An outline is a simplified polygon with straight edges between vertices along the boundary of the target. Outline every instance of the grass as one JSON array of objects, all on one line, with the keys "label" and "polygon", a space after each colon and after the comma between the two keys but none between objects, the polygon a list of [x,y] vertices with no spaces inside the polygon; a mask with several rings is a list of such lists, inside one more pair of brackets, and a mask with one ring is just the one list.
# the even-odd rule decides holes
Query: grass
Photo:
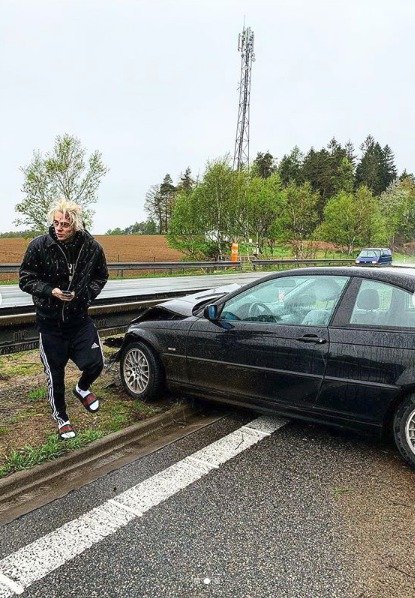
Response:
[{"label": "grass", "polygon": [[20,376],[29,376],[41,373],[42,367],[39,360],[33,361],[29,361],[29,359],[33,359],[33,355],[29,356],[30,354],[22,352],[23,353],[4,355],[0,357],[0,379],[7,380]]},{"label": "grass", "polygon": [[[44,443],[37,446],[27,445],[16,450],[12,450],[5,458],[0,468],[0,478],[4,477],[21,470],[29,469],[35,466],[62,456],[74,450],[81,448],[98,439],[129,426],[138,420],[146,419],[162,411],[160,407],[144,404],[137,400],[131,401],[116,397],[113,393],[111,400],[111,404],[105,403],[100,413],[98,426],[79,432],[75,438],[67,441],[60,440],[56,434],[49,435]],[[15,424],[19,421],[25,420],[28,416],[27,412],[22,412],[8,419],[8,424]],[[37,388],[32,391],[33,403],[44,397],[45,388]],[[9,433],[10,429],[4,426],[0,430],[0,437]],[[33,421],[34,414],[32,412],[31,416]]]},{"label": "grass", "polygon": [[[79,372],[73,364],[69,364],[66,371],[66,397],[71,420],[78,432],[74,440],[63,442],[58,439],[47,399],[47,391],[37,350],[0,356],[0,379],[2,379],[0,390],[0,478],[20,470],[29,468],[49,460],[54,459],[89,443],[161,412],[166,408],[167,404],[150,406],[130,399],[120,385],[118,368],[105,370],[94,385],[94,390],[102,399],[102,406],[97,416],[91,416],[72,395],[72,388],[79,377]],[[107,357],[113,353],[113,349],[104,346],[104,352]]]},{"label": "grass", "polygon": [[5,462],[0,468],[0,478],[15,472],[31,468],[47,461],[55,459],[71,451],[81,448],[102,437],[104,433],[97,430],[87,430],[78,434],[77,438],[62,442],[55,433],[50,435],[45,443],[37,447],[30,446],[26,446],[18,450],[14,450],[7,458]]},{"label": "grass", "polygon": [[47,396],[47,391],[45,387],[38,387],[28,391],[27,396],[28,401],[32,403],[42,400]]},{"label": "grass", "polygon": [[155,407],[135,399],[134,403],[134,407],[137,413],[142,416],[147,417],[155,415],[161,411]]}]

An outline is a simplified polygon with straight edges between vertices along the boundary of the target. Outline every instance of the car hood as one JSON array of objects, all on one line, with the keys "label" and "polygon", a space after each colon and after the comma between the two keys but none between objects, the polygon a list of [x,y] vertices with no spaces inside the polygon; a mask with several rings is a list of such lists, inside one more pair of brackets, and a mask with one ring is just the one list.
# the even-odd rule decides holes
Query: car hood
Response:
[{"label": "car hood", "polygon": [[235,291],[241,287],[237,282],[230,284],[206,290],[165,301],[153,306],[143,309],[143,312],[130,323],[133,323],[155,320],[171,320],[184,319],[193,315],[204,306],[221,298],[226,295]]}]

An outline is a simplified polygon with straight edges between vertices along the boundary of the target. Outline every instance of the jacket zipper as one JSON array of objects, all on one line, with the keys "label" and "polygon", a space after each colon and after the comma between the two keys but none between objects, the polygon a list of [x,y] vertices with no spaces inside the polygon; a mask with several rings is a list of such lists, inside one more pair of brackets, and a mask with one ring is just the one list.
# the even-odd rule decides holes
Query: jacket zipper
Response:
[{"label": "jacket zipper", "polygon": [[[86,243],[86,241],[85,241],[82,246],[80,250],[77,258],[75,263],[72,275],[71,274],[68,260],[65,253],[60,245],[57,244],[64,257],[65,261],[67,265],[69,281],[69,285],[67,289],[69,292],[72,282],[80,256],[83,250]],[[63,302],[62,311],[62,320],[64,323],[64,314],[65,302]]]}]

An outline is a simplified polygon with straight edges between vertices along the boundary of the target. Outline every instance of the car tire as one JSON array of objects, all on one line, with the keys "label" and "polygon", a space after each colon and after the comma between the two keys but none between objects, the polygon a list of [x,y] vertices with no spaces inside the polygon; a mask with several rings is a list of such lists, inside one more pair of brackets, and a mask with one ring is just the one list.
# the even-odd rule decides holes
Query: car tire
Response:
[{"label": "car tire", "polygon": [[395,443],[401,455],[411,466],[415,468],[415,395],[410,395],[400,404],[395,413],[393,421],[393,433]]},{"label": "car tire", "polygon": [[147,401],[151,401],[160,398],[160,394],[164,386],[164,372],[161,364],[156,354],[149,346],[142,342],[138,341],[134,341],[126,346],[122,353],[120,361],[120,374],[122,383],[126,391],[132,398]]}]

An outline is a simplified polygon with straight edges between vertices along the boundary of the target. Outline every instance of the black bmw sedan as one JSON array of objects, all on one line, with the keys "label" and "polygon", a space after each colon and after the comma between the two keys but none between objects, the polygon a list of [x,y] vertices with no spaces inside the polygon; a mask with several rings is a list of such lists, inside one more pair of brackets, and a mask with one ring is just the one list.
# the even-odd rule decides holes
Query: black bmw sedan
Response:
[{"label": "black bmw sedan", "polygon": [[118,355],[123,384],[132,397],[150,400],[160,395],[164,387],[192,396],[356,430],[382,434],[391,430],[397,447],[405,460],[415,467],[415,269],[403,268],[364,269],[353,266],[297,269],[273,274],[228,292],[224,289],[170,301],[148,309],[130,325]]}]

